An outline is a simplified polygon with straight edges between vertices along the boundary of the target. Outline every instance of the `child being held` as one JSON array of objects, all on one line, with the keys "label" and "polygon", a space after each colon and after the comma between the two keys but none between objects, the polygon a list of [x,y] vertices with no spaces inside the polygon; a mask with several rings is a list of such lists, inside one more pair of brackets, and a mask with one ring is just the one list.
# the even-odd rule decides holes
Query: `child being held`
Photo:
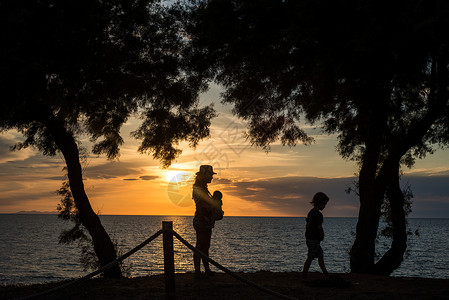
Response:
[{"label": "child being held", "polygon": [[223,218],[224,212],[222,209],[223,202],[222,201],[223,194],[219,191],[215,191],[212,196],[216,203],[215,208],[213,214],[214,214],[213,216],[215,220],[220,220]]}]

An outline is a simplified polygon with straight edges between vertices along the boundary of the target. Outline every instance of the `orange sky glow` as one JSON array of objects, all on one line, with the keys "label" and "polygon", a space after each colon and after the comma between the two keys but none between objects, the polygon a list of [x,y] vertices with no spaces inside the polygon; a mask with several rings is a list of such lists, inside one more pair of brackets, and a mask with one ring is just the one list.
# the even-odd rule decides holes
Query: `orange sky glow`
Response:
[{"label": "orange sky glow", "polygon": [[[130,138],[130,132],[138,126],[138,120],[130,119],[121,130],[125,141],[118,160],[110,162],[103,157],[90,155],[83,164],[86,192],[95,211],[105,215],[193,215],[195,209],[191,194],[194,175],[201,164],[212,164],[217,174],[209,187],[210,191],[220,190],[224,194],[223,207],[226,216],[305,216],[310,208],[309,201],[315,192],[322,191],[328,194],[331,201],[323,214],[327,216],[356,217],[358,213],[358,199],[353,195],[347,195],[344,191],[353,181],[357,170],[355,162],[343,160],[335,151],[336,141],[335,136],[319,135],[319,129],[311,126],[305,128],[315,139],[315,143],[309,146],[299,145],[291,148],[273,144],[269,153],[265,153],[262,149],[251,147],[243,136],[246,124],[232,115],[230,108],[219,104],[219,87],[212,87],[210,91],[201,97],[201,104],[214,102],[219,116],[212,121],[211,138],[201,142],[197,149],[191,149],[185,144],[179,145],[184,152],[168,169],[162,169],[158,161],[154,161],[151,156],[137,153],[139,141]],[[64,163],[61,157],[45,157],[31,148],[11,153],[8,147],[17,142],[20,134],[10,131],[0,134],[0,213],[14,213],[20,211],[55,211],[59,199],[55,192],[59,188],[64,177],[63,167]],[[434,207],[442,217],[449,217],[449,188],[444,182],[449,176],[449,150],[438,150],[435,154],[417,163],[412,170],[405,170],[422,190],[415,191],[415,201],[417,208],[428,207],[425,201],[437,201],[444,208]],[[418,178],[438,178],[432,182],[439,186],[419,185]],[[86,136],[81,141],[83,146],[90,148],[89,140]],[[428,194],[439,190],[435,195]]]}]

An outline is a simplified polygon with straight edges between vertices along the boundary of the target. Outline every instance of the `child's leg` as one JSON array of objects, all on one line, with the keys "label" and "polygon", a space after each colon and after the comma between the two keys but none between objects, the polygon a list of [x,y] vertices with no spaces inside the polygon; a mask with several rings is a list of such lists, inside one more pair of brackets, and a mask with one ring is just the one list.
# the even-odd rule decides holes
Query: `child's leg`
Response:
[{"label": "child's leg", "polygon": [[327,275],[329,274],[327,270],[326,269],[324,262],[324,260],[323,256],[321,256],[318,258],[318,262],[321,269],[323,273]]},{"label": "child's leg", "polygon": [[304,264],[303,270],[303,274],[305,275],[307,274],[311,264],[312,260],[312,259],[307,258]]}]

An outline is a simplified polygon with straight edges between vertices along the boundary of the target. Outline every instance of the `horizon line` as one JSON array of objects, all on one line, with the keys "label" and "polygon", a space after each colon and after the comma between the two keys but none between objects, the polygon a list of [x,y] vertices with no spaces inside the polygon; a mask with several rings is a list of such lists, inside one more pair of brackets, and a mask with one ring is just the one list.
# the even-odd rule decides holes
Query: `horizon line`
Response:
[{"label": "horizon line", "polygon": [[[99,214],[98,217],[105,216],[141,216],[164,217],[193,217],[193,215],[171,215],[163,214],[159,215],[137,214]],[[57,215],[59,212],[51,212],[29,211],[21,211],[17,212],[7,213],[0,212],[0,215]],[[244,215],[230,215],[224,217],[231,217],[254,218],[304,218],[307,216],[281,216],[259,215],[246,216]],[[449,219],[449,217],[409,217],[406,219]],[[325,216],[325,218],[340,218],[355,219],[359,218],[356,216]]]}]

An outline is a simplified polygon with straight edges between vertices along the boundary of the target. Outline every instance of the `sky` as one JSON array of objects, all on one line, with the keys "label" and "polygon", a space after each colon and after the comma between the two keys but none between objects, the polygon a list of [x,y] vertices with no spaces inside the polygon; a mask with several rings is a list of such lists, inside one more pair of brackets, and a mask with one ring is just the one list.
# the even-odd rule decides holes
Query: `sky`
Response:
[{"label": "sky", "polygon": [[[121,148],[119,160],[109,161],[104,157],[91,154],[83,163],[85,188],[95,213],[106,215],[193,215],[195,210],[191,192],[194,177],[201,164],[212,164],[216,173],[209,187],[210,191],[220,190],[223,194],[223,208],[226,216],[305,216],[311,208],[310,200],[317,191],[325,192],[331,199],[323,214],[328,217],[357,217],[359,204],[356,196],[344,191],[353,184],[357,170],[355,162],[342,159],[336,151],[336,137],[320,133],[320,127],[305,125],[305,130],[315,138],[315,143],[309,146],[299,145],[291,148],[273,143],[270,153],[251,146],[244,137],[245,123],[232,115],[232,107],[221,104],[219,99],[220,89],[217,85],[200,97],[200,105],[214,103],[219,116],[212,120],[210,138],[202,141],[195,150],[183,143],[179,145],[183,151],[180,157],[167,169],[162,168],[160,162],[153,160],[151,156],[136,152],[140,142],[130,137],[130,132],[137,128],[139,121],[131,118],[121,130],[125,143]],[[8,148],[23,138],[18,132],[9,131],[0,134],[0,213],[13,213],[21,211],[54,212],[59,201],[56,192],[65,178],[63,156],[46,157],[37,151],[29,149],[13,152]],[[402,184],[411,186],[414,196],[411,217],[424,217],[449,218],[449,150],[438,149],[434,154],[416,163],[413,169],[405,169]],[[82,145],[89,150],[91,145],[87,137],[81,137]]]}]

